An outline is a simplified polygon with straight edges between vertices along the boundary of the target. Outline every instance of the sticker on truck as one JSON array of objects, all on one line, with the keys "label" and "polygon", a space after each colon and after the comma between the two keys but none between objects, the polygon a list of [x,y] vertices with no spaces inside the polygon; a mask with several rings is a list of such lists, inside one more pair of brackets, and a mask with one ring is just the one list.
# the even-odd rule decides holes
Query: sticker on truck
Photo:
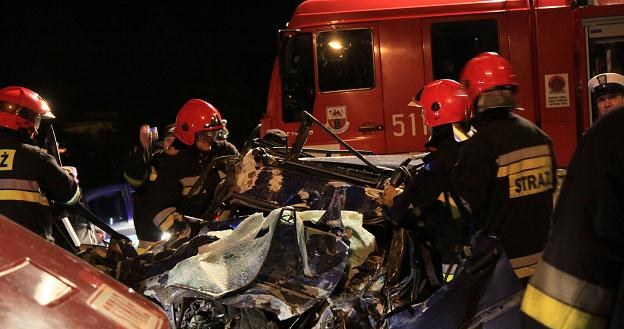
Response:
[{"label": "sticker on truck", "polygon": [[107,285],[103,284],[87,299],[87,304],[101,314],[112,320],[124,328],[131,329],[155,329],[162,327],[162,319],[151,311],[141,306],[119,292]]}]

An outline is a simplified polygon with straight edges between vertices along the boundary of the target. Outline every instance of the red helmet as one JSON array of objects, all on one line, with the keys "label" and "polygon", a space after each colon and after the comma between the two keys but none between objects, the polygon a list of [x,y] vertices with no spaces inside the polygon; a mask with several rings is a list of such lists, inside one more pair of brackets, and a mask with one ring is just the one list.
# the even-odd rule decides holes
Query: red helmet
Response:
[{"label": "red helmet", "polygon": [[0,90],[0,126],[8,128],[17,131],[21,129],[31,130],[35,131],[39,126],[41,118],[55,118],[48,105],[38,94],[27,88],[15,86],[7,87]]},{"label": "red helmet", "polygon": [[486,52],[478,55],[468,61],[464,67],[460,77],[460,80],[468,92],[471,103],[483,92],[492,88],[505,86],[510,87],[517,88],[516,76],[512,72],[511,64],[504,58],[498,54],[493,52]]},{"label": "red helmet", "polygon": [[182,143],[189,145],[193,145],[195,142],[197,133],[203,131],[211,131],[217,133],[221,132],[225,127],[224,122],[218,110],[212,105],[200,99],[191,99],[179,110],[176,119],[174,134]]},{"label": "red helmet", "polygon": [[453,80],[445,79],[434,81],[426,85],[418,95],[415,104],[410,102],[410,105],[421,105],[424,116],[425,124],[430,128],[445,124],[464,121],[468,118],[470,103],[467,93],[464,89],[461,84]]}]

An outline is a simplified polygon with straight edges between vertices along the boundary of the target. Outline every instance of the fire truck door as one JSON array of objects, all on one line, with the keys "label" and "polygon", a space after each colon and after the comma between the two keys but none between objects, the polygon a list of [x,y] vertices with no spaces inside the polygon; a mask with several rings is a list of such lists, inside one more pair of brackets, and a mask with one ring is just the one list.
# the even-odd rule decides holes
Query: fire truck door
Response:
[{"label": "fire truck door", "polygon": [[423,151],[428,132],[424,126],[420,109],[406,106],[423,85],[424,78],[423,73],[423,62],[421,30],[420,19],[403,19],[401,20],[389,20],[380,22],[381,57],[384,103],[385,134],[387,153],[404,153],[418,151]]},{"label": "fire truck door", "polygon": [[[381,70],[379,60],[379,46],[378,27],[376,23],[340,25],[333,29],[326,27],[312,31],[314,35],[315,74],[317,84],[313,115],[334,133],[358,150],[367,150],[382,154],[385,150],[382,94],[381,89]],[[329,139],[322,132],[309,137],[309,144],[315,144],[327,148],[338,147],[337,143]]]}]

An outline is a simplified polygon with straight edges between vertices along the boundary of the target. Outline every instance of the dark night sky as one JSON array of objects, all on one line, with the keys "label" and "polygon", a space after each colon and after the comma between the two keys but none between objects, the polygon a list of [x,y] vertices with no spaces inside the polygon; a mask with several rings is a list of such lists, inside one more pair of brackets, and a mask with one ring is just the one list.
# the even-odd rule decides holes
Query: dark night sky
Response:
[{"label": "dark night sky", "polygon": [[[283,28],[300,0],[259,2],[238,1],[190,3],[179,1],[158,2],[118,1],[103,2],[86,1],[56,2],[33,4],[15,1],[3,1],[0,6],[3,17],[0,24],[3,35],[0,39],[0,86],[21,85],[32,89],[48,100],[57,118],[55,125],[61,145],[69,148],[64,163],[78,166],[82,187],[89,187],[121,181],[121,164],[123,155],[137,140],[138,126],[143,123],[161,126],[174,121],[177,110],[190,98],[201,98],[218,107],[227,119],[232,141],[239,147],[259,119],[266,105],[266,97],[272,64],[277,50],[277,29]],[[75,122],[102,120],[112,122],[112,129],[79,134],[68,128]]]}]

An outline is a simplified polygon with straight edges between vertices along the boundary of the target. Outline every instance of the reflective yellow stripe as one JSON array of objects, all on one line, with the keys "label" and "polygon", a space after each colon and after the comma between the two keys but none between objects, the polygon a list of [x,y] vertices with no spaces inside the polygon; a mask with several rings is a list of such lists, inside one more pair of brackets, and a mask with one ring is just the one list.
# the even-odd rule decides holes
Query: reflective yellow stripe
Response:
[{"label": "reflective yellow stripe", "polygon": [[445,192],[443,192],[438,195],[437,200],[442,201],[440,202],[446,203],[450,206],[451,214],[451,218],[456,219],[461,218],[461,214],[458,207],[453,198],[449,196],[448,200],[448,204],[447,199],[444,193]]},{"label": "reflective yellow stripe", "polygon": [[531,281],[531,284],[545,293],[562,302],[592,314],[601,315],[606,316],[610,311],[615,297],[613,292],[595,284],[578,278],[557,268],[545,261],[541,261],[538,266],[536,272]]},{"label": "reflective yellow stripe", "polygon": [[536,265],[535,263],[534,265],[532,265],[520,268],[514,268],[514,272],[518,278],[523,278],[531,276],[535,273]]},{"label": "reflective yellow stripe", "polygon": [[49,207],[48,199],[38,192],[33,192],[17,190],[0,190],[0,200],[5,201],[22,201],[38,203]]},{"label": "reflective yellow stripe", "polygon": [[163,232],[164,232],[168,231],[175,221],[174,216],[171,215],[165,219],[160,225],[158,228]]},{"label": "reflective yellow stripe", "polygon": [[147,248],[137,247],[136,250],[138,255],[140,255],[144,254],[147,250]]},{"label": "reflective yellow stripe", "polygon": [[81,196],[81,191],[79,187],[77,185],[76,190],[76,191],[74,194],[68,201],[64,202],[61,204],[70,205],[74,204],[80,200]]},{"label": "reflective yellow stripe", "polygon": [[155,216],[152,220],[154,225],[159,228],[166,220],[170,215],[176,211],[176,207],[169,207],[162,210],[157,214]]},{"label": "reflective yellow stripe", "polygon": [[550,155],[535,158],[525,159],[504,166],[500,166],[498,169],[497,176],[498,178],[507,176],[518,173],[525,170],[541,168],[552,168],[552,163]]},{"label": "reflective yellow stripe", "polygon": [[185,195],[187,195],[190,191],[199,178],[199,176],[193,176],[191,177],[185,177],[179,180],[180,182],[183,186],[182,194]]},{"label": "reflective yellow stripe", "polygon": [[199,178],[199,176],[193,176],[189,177],[185,177],[179,180],[182,185],[186,187],[192,187]]},{"label": "reflective yellow stripe", "polygon": [[133,178],[124,172],[124,177],[128,183],[135,187],[141,186],[145,180],[145,178],[141,179],[142,180]]},{"label": "reflective yellow stripe", "polygon": [[551,297],[529,283],[525,292],[521,308],[524,313],[549,328],[584,329],[596,329],[605,328],[607,319],[593,315],[570,306]]},{"label": "reflective yellow stripe", "polygon": [[537,264],[540,262],[543,252],[539,252],[531,255],[515,258],[510,260],[511,265],[515,273],[518,278],[523,278],[531,276],[534,274]]},{"label": "reflective yellow stripe", "polygon": [[461,126],[461,124],[457,123],[452,123],[452,127],[454,139],[458,142],[462,142],[468,140],[474,133],[474,132],[470,130],[467,133]]},{"label": "reflective yellow stripe", "polygon": [[525,159],[531,158],[548,155],[549,157],[551,154],[550,147],[547,145],[539,145],[537,146],[529,147],[518,150],[502,155],[496,160],[498,165],[501,166],[507,165],[511,163]]},{"label": "reflective yellow stripe", "polygon": [[[446,197],[444,193],[445,192],[443,192],[438,195],[437,200],[438,200],[445,203],[447,202]],[[457,209],[457,206],[453,198],[451,197],[449,197],[448,200],[448,204],[453,207],[456,207]]]},{"label": "reflective yellow stripe", "polygon": [[513,269],[518,268],[525,267],[531,265],[536,265],[541,259],[543,252],[539,252],[526,256],[510,259],[510,262],[512,266]]},{"label": "reflective yellow stripe", "polygon": [[30,191],[35,192],[39,192],[39,184],[35,181],[26,180],[22,179],[0,179],[0,189],[19,190]]},{"label": "reflective yellow stripe", "polygon": [[152,166],[150,166],[149,180],[150,182],[154,182],[157,178],[158,177],[158,173],[156,169]]},{"label": "reflective yellow stripe", "polygon": [[153,242],[149,241],[139,240],[139,241],[138,245],[136,249],[138,254],[140,255],[144,253],[148,250],[153,246],[159,242]]}]

